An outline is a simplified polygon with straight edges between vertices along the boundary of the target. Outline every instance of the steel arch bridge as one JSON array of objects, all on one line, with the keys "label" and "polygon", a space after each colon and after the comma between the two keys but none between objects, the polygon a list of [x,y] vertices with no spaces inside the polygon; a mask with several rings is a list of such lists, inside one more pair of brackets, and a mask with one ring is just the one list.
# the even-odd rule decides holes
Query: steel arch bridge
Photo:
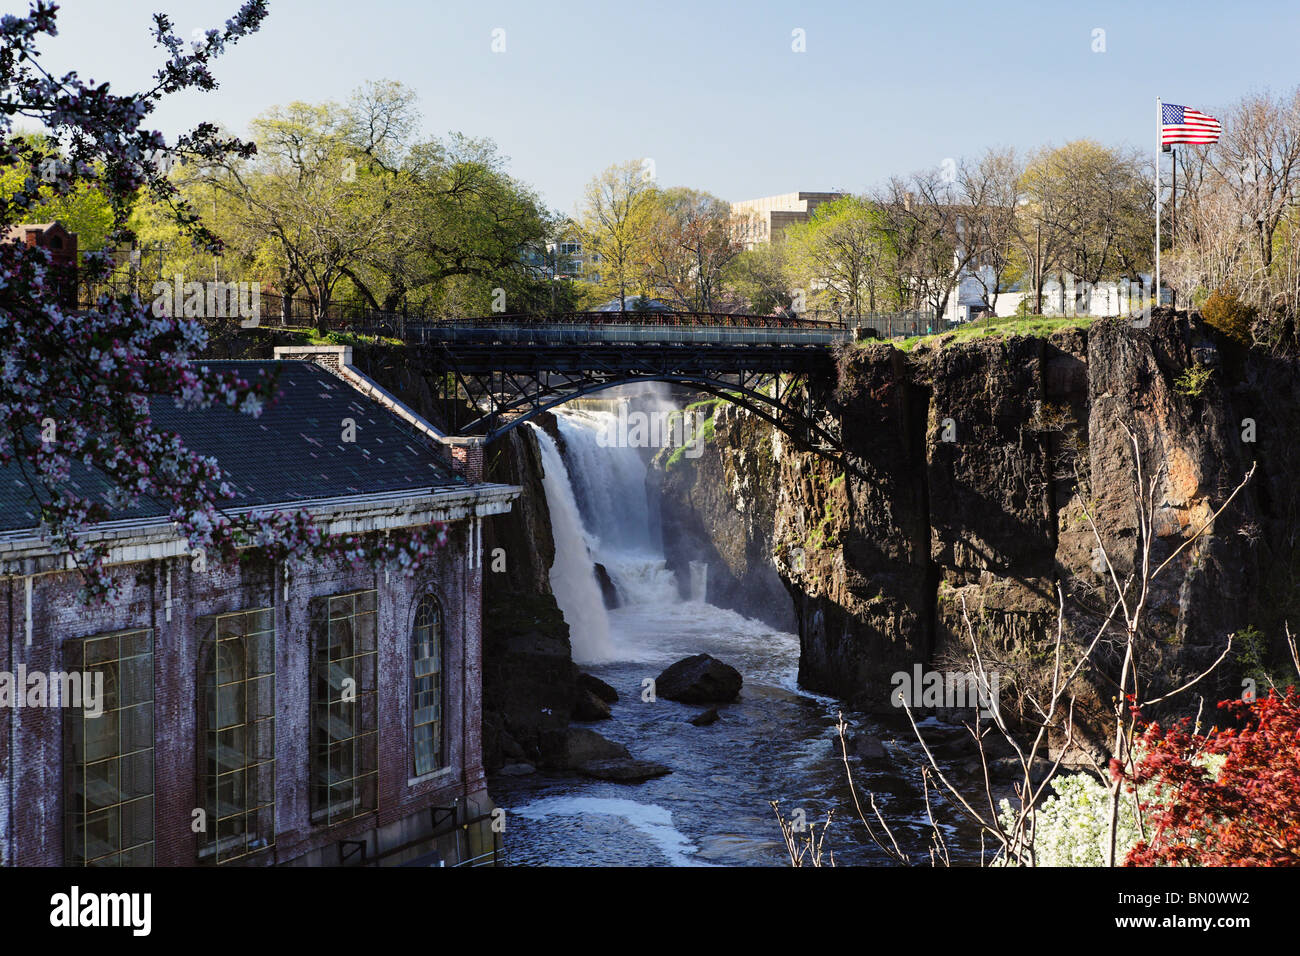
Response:
[{"label": "steel arch bridge", "polygon": [[489,442],[546,411],[579,397],[627,384],[662,382],[691,387],[743,406],[790,437],[796,445],[842,463],[842,443],[834,399],[835,347],[852,339],[853,332],[840,323],[756,316],[704,316],[694,313],[592,313],[545,320],[519,316],[404,325],[400,337],[421,352],[422,365],[433,372],[431,387],[443,410],[446,429],[456,435],[483,435]]}]

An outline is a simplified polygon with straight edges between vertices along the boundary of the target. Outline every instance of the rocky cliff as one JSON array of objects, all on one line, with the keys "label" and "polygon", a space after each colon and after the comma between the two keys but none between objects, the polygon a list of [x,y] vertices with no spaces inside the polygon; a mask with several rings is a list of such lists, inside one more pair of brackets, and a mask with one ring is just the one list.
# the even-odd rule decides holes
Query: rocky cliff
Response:
[{"label": "rocky cliff", "polygon": [[[1002,676],[1002,701],[1014,711],[1045,687],[1060,609],[1070,641],[1090,640],[1111,607],[1115,593],[1102,548],[1122,585],[1140,568],[1147,524],[1152,568],[1168,560],[1147,597],[1139,664],[1153,695],[1201,673],[1235,633],[1234,653],[1200,690],[1211,700],[1240,693],[1242,677],[1283,676],[1283,624],[1300,616],[1300,361],[1238,346],[1192,316],[1158,311],[1147,329],[1113,319],[1043,338],[994,335],[957,342],[941,338],[907,353],[882,343],[846,349],[838,362],[836,400],[847,469],[796,448],[757,417],[725,403],[710,403],[709,439],[700,458],[662,454],[647,479],[661,515],[667,556],[680,581],[690,581],[689,561],[708,562],[710,601],[799,631],[801,685],[845,699],[863,711],[891,712],[892,675],[917,665],[939,670],[958,667],[969,654],[967,619]],[[575,690],[567,631],[546,580],[553,553],[536,441],[521,428],[489,450],[489,476],[526,487],[514,512],[486,525],[485,548],[503,548],[507,571],[485,570],[485,750],[490,767],[516,759],[553,764],[562,748]],[[355,364],[424,415],[438,419],[418,349],[357,347]],[[1081,711],[1097,713],[1114,693],[1105,644],[1080,698]],[[1258,470],[1227,511],[1195,543],[1191,540],[1254,464]],[[222,346],[231,357],[269,353],[269,342]]]},{"label": "rocky cliff", "polygon": [[668,448],[657,455],[647,474],[647,491],[660,518],[666,563],[683,587],[691,581],[691,562],[706,563],[708,601],[791,631],[795,624],[791,603],[772,560],[773,534],[778,499],[772,494],[778,480],[780,437],[766,422],[742,408],[722,400],[700,402],[690,410],[708,416],[700,430],[707,440],[697,458]]},{"label": "rocky cliff", "polygon": [[[887,712],[893,672],[954,666],[968,657],[967,618],[1002,675],[1002,703],[1023,707],[1028,693],[1041,694],[1049,672],[1061,594],[1068,639],[1092,638],[1116,595],[1092,526],[1094,522],[1122,585],[1141,564],[1143,533],[1138,506],[1138,465],[1148,506],[1152,568],[1179,552],[1155,579],[1147,602],[1140,666],[1152,693],[1179,685],[1210,665],[1236,633],[1235,652],[1201,689],[1211,699],[1241,693],[1241,679],[1279,659],[1283,619],[1296,617],[1300,563],[1300,491],[1293,479],[1300,461],[1300,380],[1296,360],[1243,348],[1191,317],[1159,311],[1148,329],[1112,319],[1044,338],[995,336],[921,346],[909,354],[882,343],[847,350],[839,363],[837,393],[848,469],[799,451],[756,421],[719,429],[716,441],[690,469],[663,481],[665,531],[697,553],[714,552],[736,581],[736,591],[762,586],[762,571],[743,560],[767,542],[792,601],[801,642],[800,682],[807,688],[843,697],[862,710]],[[1113,694],[1105,646],[1081,696],[1080,707],[1095,713]],[[1206,534],[1188,544],[1257,460],[1257,474]]]}]

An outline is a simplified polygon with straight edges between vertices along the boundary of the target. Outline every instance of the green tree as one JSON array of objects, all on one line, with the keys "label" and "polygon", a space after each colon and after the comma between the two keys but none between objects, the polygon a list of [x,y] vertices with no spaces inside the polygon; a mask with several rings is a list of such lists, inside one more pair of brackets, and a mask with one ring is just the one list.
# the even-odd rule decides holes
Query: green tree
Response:
[{"label": "green tree", "polygon": [[744,301],[751,312],[763,315],[788,312],[794,304],[787,260],[787,245],[783,243],[762,243],[740,253],[729,262],[724,273],[724,286],[731,293]]},{"label": "green tree", "polygon": [[808,221],[788,229],[784,242],[789,246],[789,259],[792,275],[812,293],[809,298],[820,306],[857,314],[873,310],[892,297],[886,273],[894,259],[881,210],[871,201],[852,195],[819,205]]},{"label": "green tree", "polygon": [[[1035,225],[1024,230],[1026,247],[1031,241],[1042,248],[1042,276],[1056,270],[1091,284],[1125,275],[1133,277],[1150,261],[1145,252],[1154,229],[1149,181],[1139,156],[1131,150],[1107,147],[1090,140],[1078,140],[1056,149],[1048,148],[1038,151],[1027,166],[1022,183],[1027,198],[1026,219]],[[1077,292],[1073,307],[1077,310],[1081,293]]]},{"label": "green tree", "polygon": [[587,256],[598,257],[600,281],[597,285],[601,291],[611,294],[619,300],[621,310],[625,310],[628,295],[643,290],[650,216],[653,209],[652,197],[657,190],[640,162],[633,160],[609,167],[589,182],[578,210],[577,223]]},{"label": "green tree", "polygon": [[732,233],[730,205],[717,197],[701,191],[680,187],[655,192],[650,195],[645,242],[645,280],[656,296],[683,310],[710,311],[715,308],[723,291],[723,276],[728,265],[742,250]]},{"label": "green tree", "polygon": [[[79,179],[67,191],[59,192],[51,185],[42,183],[37,192],[38,202],[23,215],[24,222],[40,222],[59,221],[68,231],[77,235],[79,252],[101,251],[113,226],[113,211],[109,200],[96,182],[88,179]],[[0,171],[0,200],[7,204],[23,188],[26,172],[16,165]],[[53,161],[63,162],[63,155],[56,143],[43,134],[29,133],[12,137]]]}]

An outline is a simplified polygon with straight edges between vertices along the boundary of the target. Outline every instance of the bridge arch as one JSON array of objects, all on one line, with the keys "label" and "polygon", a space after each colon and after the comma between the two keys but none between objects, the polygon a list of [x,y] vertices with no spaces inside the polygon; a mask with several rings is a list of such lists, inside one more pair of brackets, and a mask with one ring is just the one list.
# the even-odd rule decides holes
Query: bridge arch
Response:
[{"label": "bridge arch", "polygon": [[[572,400],[622,386],[656,382],[680,385],[710,394],[743,408],[756,415],[790,438],[800,447],[843,464],[837,441],[816,418],[815,405],[805,400],[801,410],[791,401],[794,395],[805,391],[806,384],[801,376],[774,374],[769,377],[778,385],[775,396],[751,383],[731,381],[719,376],[677,373],[662,373],[624,376],[587,381],[556,390],[545,397],[522,395],[502,404],[462,427],[461,431],[484,433],[487,441],[491,442],[541,414],[561,406]],[[783,378],[787,381],[784,389],[779,388]]]}]

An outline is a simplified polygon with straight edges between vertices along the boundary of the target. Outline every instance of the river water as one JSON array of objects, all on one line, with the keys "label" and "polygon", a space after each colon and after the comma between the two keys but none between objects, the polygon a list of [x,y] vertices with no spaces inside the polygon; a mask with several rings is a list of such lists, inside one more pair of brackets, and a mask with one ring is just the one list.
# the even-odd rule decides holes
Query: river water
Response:
[{"label": "river water", "polygon": [[[584,725],[627,746],[634,757],[667,765],[672,774],[638,784],[597,781],[575,776],[492,777],[491,796],[507,810],[506,847],[511,865],[787,865],[788,859],[770,800],[779,800],[783,812],[820,824],[831,809],[835,815],[824,845],[839,865],[888,862],[857,819],[836,732],[838,702],[803,691],[797,686],[798,637],[707,602],[707,568],[697,565],[685,589],[665,567],[655,519],[647,504],[645,450],[607,446],[615,418],[608,410],[568,410],[559,416],[564,454],[547,434],[536,429],[547,474],[544,481],[557,549],[551,584],[571,630],[574,657],[582,669],[612,685],[620,695],[611,719]],[[850,717],[855,729],[879,736],[889,752],[889,760],[869,765],[849,758],[861,797],[870,789],[904,850],[924,861],[932,838],[917,771],[921,755],[907,724]],[[720,719],[709,727],[695,727],[687,721],[706,708],[663,700],[643,700],[643,682],[682,657],[704,652],[738,668],[745,681],[739,700],[719,708]],[[607,567],[622,606],[606,611],[592,565],[598,561]],[[655,411],[666,406],[662,396],[640,395],[635,405]],[[957,831],[944,825],[950,843]]]}]

